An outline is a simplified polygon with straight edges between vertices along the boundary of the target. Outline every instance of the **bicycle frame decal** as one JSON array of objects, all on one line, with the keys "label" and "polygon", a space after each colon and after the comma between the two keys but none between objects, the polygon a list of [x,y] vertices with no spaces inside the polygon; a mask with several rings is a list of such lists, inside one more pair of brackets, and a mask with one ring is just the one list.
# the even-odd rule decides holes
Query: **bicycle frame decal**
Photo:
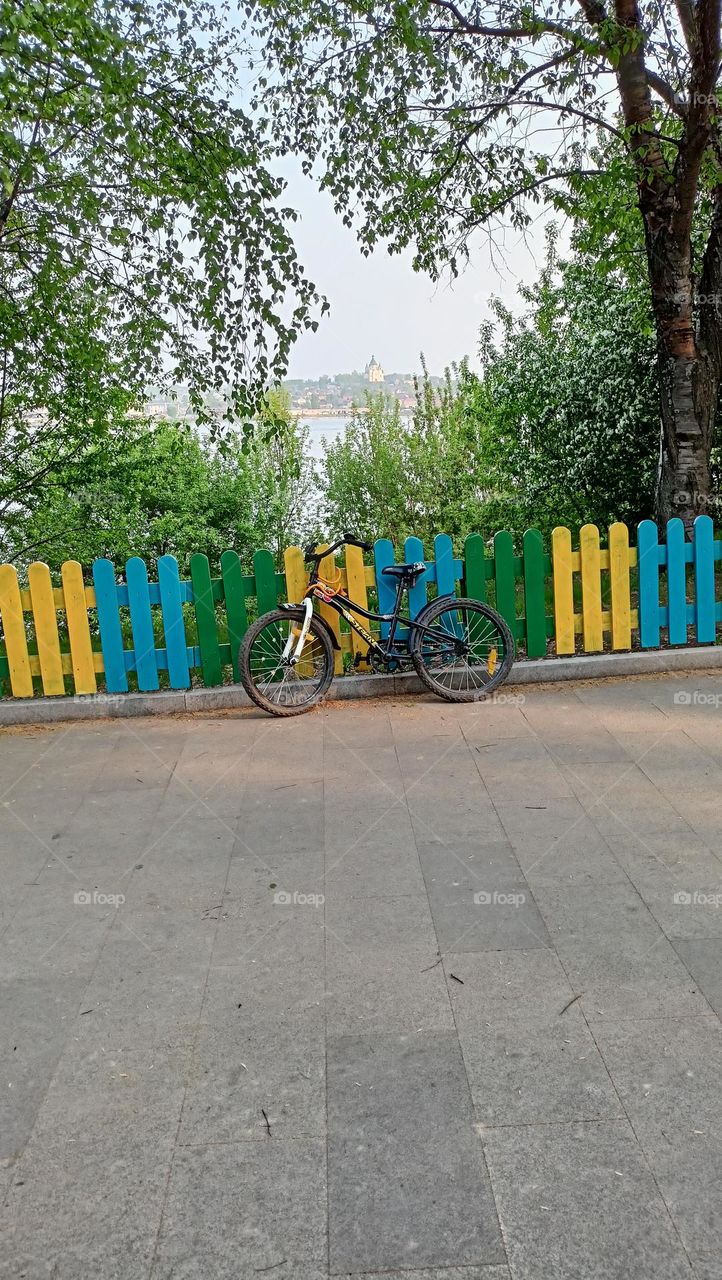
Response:
[{"label": "bicycle frame decal", "polygon": [[378,648],[378,643],[374,637],[353,617],[349,610],[339,606],[339,612],[346,620],[353,629],[368,643],[375,648]]}]

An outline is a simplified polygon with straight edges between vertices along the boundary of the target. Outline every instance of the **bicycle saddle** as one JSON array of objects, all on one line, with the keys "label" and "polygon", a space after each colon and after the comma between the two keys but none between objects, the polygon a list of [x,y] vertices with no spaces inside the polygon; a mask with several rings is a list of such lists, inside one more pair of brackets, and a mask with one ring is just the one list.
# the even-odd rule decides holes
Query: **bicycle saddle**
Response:
[{"label": "bicycle saddle", "polygon": [[416,562],[407,564],[396,564],[384,567],[381,572],[386,576],[395,577],[413,583],[425,572],[426,566],[424,562]]}]

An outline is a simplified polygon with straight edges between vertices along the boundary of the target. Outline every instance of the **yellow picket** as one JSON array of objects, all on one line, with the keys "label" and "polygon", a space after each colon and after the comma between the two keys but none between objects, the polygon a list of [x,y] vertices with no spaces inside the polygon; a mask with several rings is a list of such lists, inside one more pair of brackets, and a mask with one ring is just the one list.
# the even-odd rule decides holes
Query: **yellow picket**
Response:
[{"label": "yellow picket", "polygon": [[44,693],[49,696],[63,695],[65,691],[57,622],[56,606],[50,574],[48,566],[41,562],[35,562],[29,566],[28,577],[40,669]]},{"label": "yellow picket", "polygon": [[97,689],[93,654],[82,568],[78,561],[66,561],[61,568],[61,575],[71,654],[75,691],[79,694],[95,693]]},{"label": "yellow picket", "polygon": [[15,568],[9,564],[2,564],[0,568],[0,615],[2,622],[12,694],[16,697],[33,697],[33,686],[23,614],[21,595]]},{"label": "yellow picket", "polygon": [[[345,550],[347,590],[350,598],[364,608],[368,608],[366,571],[363,561],[363,553],[360,547],[353,546],[346,546]],[[359,654],[365,656],[368,651],[368,644],[353,630],[351,636],[351,647],[354,655]],[[360,619],[362,625],[369,625]]]},{"label": "yellow picket", "polygon": [[308,577],[301,548],[293,546],[286,549],[284,553],[284,564],[286,579],[286,595],[289,602],[296,603],[302,600],[308,586]]},{"label": "yellow picket", "polygon": [[610,577],[612,646],[614,650],[631,648],[631,616],[629,542],[629,530],[623,522],[616,522],[609,527],[609,567]]},{"label": "yellow picket", "polygon": [[552,532],[552,553],[556,654],[573,654],[575,650],[575,622],[574,613],[571,531],[564,527],[557,527]]},{"label": "yellow picket", "polygon": [[587,524],[582,527],[579,535],[582,590],[582,612],[584,647],[586,652],[602,651],[603,647],[603,634],[601,588],[601,567],[599,530],[595,525]]},{"label": "yellow picket", "polygon": [[[341,648],[340,618],[335,609],[328,605],[320,604],[320,612],[330,627],[340,647],[334,651],[335,664],[335,674],[339,675],[343,673],[343,660]],[[331,586],[337,587],[343,583],[334,555],[324,557],[319,566],[319,576]],[[324,550],[328,544],[318,543],[317,551]]]}]

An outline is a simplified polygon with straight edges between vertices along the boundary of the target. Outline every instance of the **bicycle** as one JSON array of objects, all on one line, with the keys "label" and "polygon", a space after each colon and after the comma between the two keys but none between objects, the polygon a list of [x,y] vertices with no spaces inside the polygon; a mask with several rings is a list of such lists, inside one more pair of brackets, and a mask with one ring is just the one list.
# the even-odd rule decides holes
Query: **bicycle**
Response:
[{"label": "bicycle", "polygon": [[[246,632],[239,654],[239,670],[244,689],[256,705],[275,716],[301,715],[323,700],[334,675],[334,652],[340,645],[327,621],[312,609],[314,600],[326,603],[369,645],[365,655],[357,654],[353,665],[366,660],[374,670],[397,671],[411,664],[426,687],[437,696],[452,702],[476,701],[487,697],[507,679],[514,657],[514,639],[506,622],[489,604],[448,594],[434,599],[413,619],[401,614],[401,598],[427,569],[424,562],[390,565],[381,572],[396,581],[396,596],[392,613],[375,614],[351,599],[341,588],[319,577],[320,562],[346,543],[370,553],[372,545],[351,535],[345,535],[319,553],[312,544],[304,548],[304,561],[312,566],[307,590],[301,603],[286,603],[261,616]],[[389,625],[386,638],[373,636],[357,618]]]}]

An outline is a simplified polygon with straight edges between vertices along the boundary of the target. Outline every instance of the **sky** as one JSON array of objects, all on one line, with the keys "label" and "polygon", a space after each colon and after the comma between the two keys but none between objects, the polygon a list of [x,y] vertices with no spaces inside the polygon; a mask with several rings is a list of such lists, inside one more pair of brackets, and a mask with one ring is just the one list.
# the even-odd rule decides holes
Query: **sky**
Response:
[{"label": "sky", "polygon": [[320,193],[290,160],[282,167],[288,186],[282,201],[295,207],[301,215],[294,228],[294,237],[305,271],[330,302],[331,313],[322,319],[317,332],[304,334],[296,343],[291,354],[289,377],[311,378],[362,369],[374,354],[386,372],[405,373],[419,371],[422,351],[430,372],[439,375],[449,364],[467,355],[476,366],[479,326],[489,315],[489,298],[494,294],[516,311],[520,308],[517,285],[535,279],[544,259],[543,222],[536,223],[524,241],[517,232],[507,231],[504,244],[493,252],[480,236],[464,274],[451,283],[448,278],[436,283],[412,270],[410,253],[392,257],[381,247],[369,259],[362,256],[354,235],[334,213],[329,195]]}]

